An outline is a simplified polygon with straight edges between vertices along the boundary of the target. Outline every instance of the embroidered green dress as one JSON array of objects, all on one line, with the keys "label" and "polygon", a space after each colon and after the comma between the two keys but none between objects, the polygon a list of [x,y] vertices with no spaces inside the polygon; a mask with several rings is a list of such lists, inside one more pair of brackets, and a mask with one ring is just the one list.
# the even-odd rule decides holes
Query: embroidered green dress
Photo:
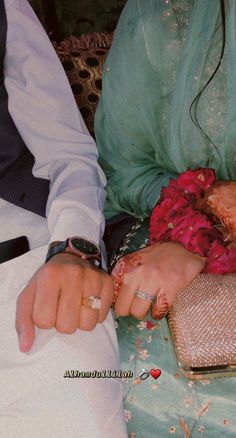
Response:
[{"label": "embroidered green dress", "polygon": [[[140,225],[125,241],[120,254],[138,249],[146,243],[148,218],[159,197],[161,186],[168,184],[169,179],[190,168],[203,167],[214,167],[219,179],[236,179],[236,0],[225,1],[226,13],[226,40],[223,60],[217,73],[201,96],[195,109],[200,126],[211,140],[207,141],[191,120],[189,109],[194,99],[211,76],[219,60],[222,46],[222,20],[219,0],[129,0],[123,12],[116,33],[114,42],[104,67],[103,80],[103,92],[95,118],[95,128],[101,163],[108,179],[107,198],[105,213],[107,218],[121,212],[127,212],[141,219]],[[231,377],[194,383],[186,379],[179,374],[166,320],[156,323],[149,318],[141,323],[131,318],[119,318],[118,331],[122,368],[134,370],[134,378],[124,381],[125,413],[129,431],[136,433],[135,438],[164,438],[173,435],[179,437],[197,437],[201,435],[208,438],[236,437],[236,378]],[[152,377],[142,382],[137,378],[142,369],[160,368],[163,374],[155,381]]]}]

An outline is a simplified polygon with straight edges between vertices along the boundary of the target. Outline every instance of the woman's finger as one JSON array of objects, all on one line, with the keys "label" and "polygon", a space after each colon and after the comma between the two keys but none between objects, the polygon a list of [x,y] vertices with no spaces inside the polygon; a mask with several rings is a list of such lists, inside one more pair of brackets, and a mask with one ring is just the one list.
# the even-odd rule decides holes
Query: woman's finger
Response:
[{"label": "woman's finger", "polygon": [[172,303],[171,304],[169,298],[164,292],[160,292],[158,295],[156,300],[152,307],[151,311],[151,315],[153,319],[158,320],[162,319],[167,314]]},{"label": "woman's finger", "polygon": [[136,270],[128,274],[124,274],[123,279],[115,306],[115,310],[118,315],[123,316],[128,316],[130,313],[130,311],[133,299],[134,299],[135,291],[139,288],[140,280],[139,276],[135,274]]},{"label": "woman's finger", "polygon": [[130,312],[135,318],[140,319],[144,319],[149,310],[157,295],[159,290],[159,286],[157,278],[156,272],[157,271],[153,272],[149,270],[151,269],[145,270],[145,267],[141,266],[140,268],[137,268],[137,274],[141,279],[138,289],[135,290],[134,297],[130,308]]}]

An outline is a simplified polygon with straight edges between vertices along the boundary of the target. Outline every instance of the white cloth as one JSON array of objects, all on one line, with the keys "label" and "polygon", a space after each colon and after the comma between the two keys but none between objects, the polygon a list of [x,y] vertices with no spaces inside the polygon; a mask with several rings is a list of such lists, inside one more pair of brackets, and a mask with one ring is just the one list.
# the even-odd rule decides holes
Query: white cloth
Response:
[{"label": "white cloth", "polygon": [[44,260],[45,246],[38,246],[48,240],[46,220],[32,213],[0,200],[0,241],[21,235],[28,234],[33,251],[0,265],[0,438],[110,438],[112,429],[115,438],[127,437],[124,421],[122,401],[122,384],[121,379],[76,378],[70,379],[62,377],[66,370],[92,371],[94,370],[120,370],[117,341],[111,313],[103,324],[98,324],[93,332],[85,332],[78,330],[72,335],[58,334],[55,329],[49,330],[36,329],[36,341],[28,354],[20,353],[14,325],[15,317],[16,297],[32,275],[40,266]]},{"label": "white cloth", "polygon": [[33,171],[34,175],[51,180],[50,193],[47,205],[47,219],[50,236],[50,240],[62,240],[73,235],[81,235],[99,244],[104,228],[104,219],[102,213],[105,196],[104,186],[106,178],[97,163],[97,149],[83,122],[62,66],[48,38],[30,6],[25,0],[5,0],[8,24],[6,53],[4,71],[6,88],[9,96],[9,108],[12,118],[27,146],[34,156],[36,160]]},{"label": "white cloth", "polygon": [[0,199],[0,242],[25,234],[29,239],[31,252],[0,265],[0,438],[110,438],[111,434],[118,438],[127,436],[123,415],[122,398],[122,384],[120,379],[66,379],[62,376],[66,370],[90,371],[108,369],[120,369],[117,342],[113,320],[111,314],[91,332],[76,331],[73,335],[62,335],[53,330],[37,330],[35,344],[28,354],[20,353],[15,328],[15,316],[16,298],[24,286],[44,261],[49,240],[60,240],[73,235],[82,235],[100,244],[104,225],[102,213],[105,178],[97,163],[97,150],[83,123],[61,65],[31,8],[25,0],[5,0],[8,21],[7,48],[5,63],[5,82],[9,97],[9,111],[27,146],[35,157],[34,175],[51,179],[51,188],[47,208],[47,220]]}]

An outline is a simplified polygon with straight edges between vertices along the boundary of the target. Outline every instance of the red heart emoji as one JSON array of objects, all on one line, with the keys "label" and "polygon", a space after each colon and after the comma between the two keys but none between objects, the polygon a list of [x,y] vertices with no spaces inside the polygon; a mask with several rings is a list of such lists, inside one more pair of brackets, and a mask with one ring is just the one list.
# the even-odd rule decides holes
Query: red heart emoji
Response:
[{"label": "red heart emoji", "polygon": [[161,374],[161,370],[159,369],[151,369],[150,372],[150,374],[155,380],[158,379]]}]

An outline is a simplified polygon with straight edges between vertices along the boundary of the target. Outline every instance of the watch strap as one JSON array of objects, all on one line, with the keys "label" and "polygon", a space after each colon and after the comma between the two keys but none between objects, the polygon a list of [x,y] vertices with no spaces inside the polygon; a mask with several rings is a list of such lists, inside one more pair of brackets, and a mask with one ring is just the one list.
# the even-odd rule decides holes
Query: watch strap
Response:
[{"label": "watch strap", "polygon": [[53,256],[64,251],[67,248],[68,244],[68,239],[64,240],[66,241],[53,242],[50,244],[48,250],[45,262],[49,261]]}]

